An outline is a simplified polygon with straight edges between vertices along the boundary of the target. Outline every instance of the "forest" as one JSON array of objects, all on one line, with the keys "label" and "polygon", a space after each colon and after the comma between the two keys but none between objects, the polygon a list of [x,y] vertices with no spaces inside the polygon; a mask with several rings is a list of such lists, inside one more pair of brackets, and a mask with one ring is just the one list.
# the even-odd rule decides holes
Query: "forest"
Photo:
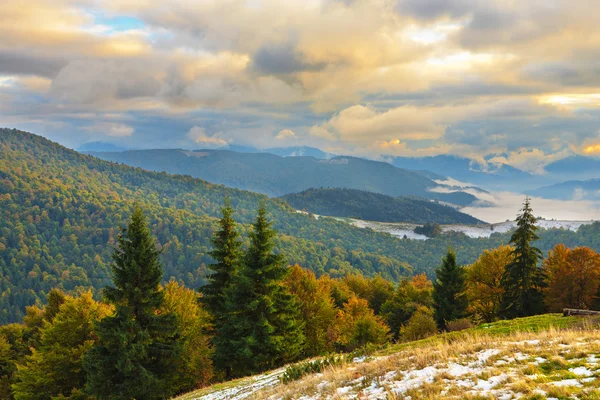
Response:
[{"label": "forest", "polygon": [[482,223],[482,221],[448,206],[422,198],[411,196],[394,197],[376,193],[352,189],[326,188],[315,188],[298,193],[288,194],[280,197],[297,210],[301,210],[320,215],[352,218],[372,221],[389,222],[427,223],[450,224],[473,224]]},{"label": "forest", "polygon": [[[46,306],[29,306],[23,322],[0,326],[0,398],[21,400],[80,399],[164,399],[213,383],[251,375],[288,364],[282,379],[292,380],[321,365],[340,362],[346,357],[383,347],[392,342],[406,342],[429,337],[440,331],[460,331],[479,323],[535,315],[568,307],[590,308],[599,306],[600,282],[600,254],[587,247],[569,248],[559,243],[546,257],[532,243],[537,237],[535,218],[526,199],[518,228],[511,236],[509,245],[486,251],[471,265],[457,265],[455,250],[448,249],[431,281],[423,274],[403,279],[396,284],[377,276],[369,278],[359,274],[347,274],[341,278],[319,277],[298,265],[288,266],[282,254],[274,252],[276,232],[262,202],[248,233],[241,232],[230,203],[226,202],[217,228],[210,239],[212,262],[206,284],[198,292],[174,280],[162,284],[164,272],[156,243],[143,210],[135,203],[126,227],[117,234],[110,265],[111,279],[103,289],[100,300],[95,300],[91,290],[69,295],[58,289],[50,289]],[[314,356],[327,356],[317,360],[293,363]],[[243,247],[244,235],[250,244]]]},{"label": "forest", "polygon": [[[326,273],[336,278],[350,273],[360,273],[370,277],[378,275],[395,282],[415,274],[424,273],[431,279],[435,267],[450,245],[456,249],[459,264],[472,264],[483,251],[508,243],[510,235],[494,233],[489,239],[473,239],[461,234],[446,234],[427,241],[402,240],[387,234],[356,228],[330,218],[315,219],[298,213],[283,201],[253,193],[212,184],[191,177],[152,172],[104,161],[72,151],[38,136],[17,130],[1,129],[0,134],[0,323],[23,321],[26,306],[46,303],[48,290],[55,288],[71,293],[101,288],[110,281],[109,265],[116,238],[136,201],[146,210],[150,226],[159,246],[164,267],[164,283],[173,278],[190,287],[198,287],[205,283],[205,276],[212,261],[209,255],[211,237],[225,197],[230,199],[241,231],[246,232],[260,201],[264,201],[279,233],[275,241],[275,251],[284,254],[289,265],[299,264],[321,276]],[[580,227],[579,231],[551,230],[541,232],[536,245],[546,252],[560,242],[569,247],[581,245],[600,251],[600,223]]]}]

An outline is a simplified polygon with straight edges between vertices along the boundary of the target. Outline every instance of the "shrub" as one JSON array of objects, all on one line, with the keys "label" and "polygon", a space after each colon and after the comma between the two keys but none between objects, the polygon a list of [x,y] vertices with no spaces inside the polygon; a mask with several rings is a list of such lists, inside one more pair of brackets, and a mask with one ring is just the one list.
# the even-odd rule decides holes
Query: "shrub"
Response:
[{"label": "shrub", "polygon": [[400,335],[404,340],[417,340],[431,336],[437,333],[437,326],[433,316],[431,309],[424,307],[419,307],[412,317],[409,320],[405,326],[401,328]]},{"label": "shrub", "polygon": [[473,327],[473,325],[470,319],[466,318],[463,318],[455,320],[446,322],[446,330],[449,332],[459,331],[471,328]]},{"label": "shrub", "polygon": [[288,383],[299,379],[308,374],[322,372],[325,368],[329,366],[342,364],[346,359],[346,357],[342,355],[332,355],[327,357],[310,361],[306,361],[288,366],[281,377],[281,381],[284,383]]}]

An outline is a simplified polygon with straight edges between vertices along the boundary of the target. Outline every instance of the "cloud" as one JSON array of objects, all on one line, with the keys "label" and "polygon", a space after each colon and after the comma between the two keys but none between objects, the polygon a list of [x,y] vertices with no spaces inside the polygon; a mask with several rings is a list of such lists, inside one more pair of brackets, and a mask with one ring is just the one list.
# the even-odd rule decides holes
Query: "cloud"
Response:
[{"label": "cloud", "polygon": [[207,135],[205,129],[202,127],[194,126],[187,132],[187,137],[196,143],[208,148],[216,148],[228,146],[228,142],[220,137]]},{"label": "cloud", "polygon": [[[421,155],[449,152],[483,160],[495,158],[533,171],[566,152],[585,153],[586,148],[600,143],[597,132],[600,128],[600,32],[597,15],[587,2],[562,0],[492,2],[484,0],[309,0],[300,2],[229,0],[174,0],[162,8],[147,0],[30,0],[27,8],[13,2],[0,2],[0,80],[11,83],[0,85],[0,108],[4,118],[64,138],[100,121],[106,113],[117,113],[150,146],[172,146],[174,133],[178,145],[189,143],[189,126],[204,127],[207,132],[223,132],[220,136],[203,134],[201,140],[225,141],[268,147],[275,131],[293,130],[295,143],[325,147],[335,152],[380,157],[390,154]],[[159,120],[164,124],[159,131],[153,123]],[[51,132],[52,127],[60,127],[62,132]]]},{"label": "cloud", "polygon": [[252,58],[252,66],[259,72],[267,74],[288,74],[303,71],[315,71],[325,67],[325,63],[320,63],[312,64],[306,61],[304,56],[297,51],[294,44],[290,43],[272,45],[268,44],[258,49]]},{"label": "cloud", "polygon": [[276,140],[284,140],[294,138],[297,136],[295,134],[292,130],[288,129],[284,129],[280,131],[275,137]]},{"label": "cloud", "polygon": [[[486,207],[481,207],[476,204],[460,210],[475,217],[492,223],[515,219],[516,213],[522,206],[524,195],[518,193],[506,192],[500,192],[482,193],[468,189],[464,190],[470,193],[477,197]],[[581,221],[587,221],[600,218],[600,206],[598,202],[579,200],[554,200],[538,198],[531,198],[532,207],[536,216],[551,219]]]}]

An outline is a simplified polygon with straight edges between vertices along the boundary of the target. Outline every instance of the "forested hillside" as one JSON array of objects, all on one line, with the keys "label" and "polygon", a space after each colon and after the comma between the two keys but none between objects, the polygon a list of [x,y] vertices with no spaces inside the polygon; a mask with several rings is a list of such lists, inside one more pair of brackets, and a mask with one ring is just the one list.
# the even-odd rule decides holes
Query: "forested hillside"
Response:
[{"label": "forested hillside", "polygon": [[228,186],[276,196],[297,192],[316,187],[346,188],[363,190],[395,196],[412,195],[441,200],[460,205],[471,204],[476,199],[473,195],[462,192],[454,193],[439,193],[428,191],[438,185],[424,174],[397,168],[387,163],[343,156],[333,158],[329,160],[321,160],[311,157],[282,157],[277,155],[264,153],[242,153],[220,150],[185,151],[181,150],[140,150],[134,151],[107,153],[90,153],[99,158],[155,171],[163,171],[176,174],[183,174]]},{"label": "forested hillside", "polygon": [[409,197],[394,197],[370,192],[351,189],[342,189],[320,188],[282,196],[281,198],[297,210],[302,210],[321,215],[354,218],[374,221],[387,222],[431,223],[446,224],[475,224],[483,222],[473,217],[447,206],[421,198]]},{"label": "forested hillside", "polygon": [[[109,282],[108,265],[118,230],[132,210],[133,202],[137,201],[147,213],[152,230],[160,245],[165,269],[165,281],[174,276],[193,289],[203,284],[206,267],[212,260],[207,253],[211,249],[210,240],[224,197],[230,197],[243,234],[247,229],[260,200],[265,200],[276,228],[280,233],[276,242],[277,250],[285,252],[288,264],[301,264],[320,275],[326,272],[338,277],[352,271],[360,271],[369,276],[379,273],[392,280],[417,272],[425,272],[430,276],[450,244],[456,249],[459,263],[472,263],[484,249],[494,248],[509,241],[508,235],[495,234],[489,239],[470,239],[463,234],[446,235],[427,241],[402,240],[389,235],[358,228],[327,218],[317,220],[297,213],[281,200],[209,183],[189,177],[150,172],[107,162],[72,151],[38,136],[15,130],[2,129],[0,136],[0,323],[22,319],[25,305],[45,300],[45,293],[55,287],[70,292],[89,287],[98,288]],[[539,245],[545,252],[559,242],[569,246],[584,245],[600,250],[600,223],[580,228],[578,233],[560,230],[543,232]]]}]

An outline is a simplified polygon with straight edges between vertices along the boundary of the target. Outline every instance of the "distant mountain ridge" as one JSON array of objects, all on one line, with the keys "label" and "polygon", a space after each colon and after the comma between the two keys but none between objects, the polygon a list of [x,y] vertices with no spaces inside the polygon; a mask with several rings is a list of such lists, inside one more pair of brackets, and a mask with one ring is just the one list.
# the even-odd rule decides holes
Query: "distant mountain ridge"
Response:
[{"label": "distant mountain ridge", "polygon": [[592,179],[584,181],[576,180],[572,180],[552,185],[541,187],[537,189],[528,191],[526,193],[532,196],[558,200],[587,200],[596,201],[600,200],[600,179]]},{"label": "distant mountain ridge", "polygon": [[114,144],[106,142],[98,141],[93,142],[89,142],[82,145],[78,148],[76,150],[83,153],[92,152],[117,152],[129,150],[128,148],[124,147]]},{"label": "distant mountain ridge", "polygon": [[452,178],[456,180],[469,183],[491,189],[505,189],[510,185],[514,191],[515,184],[528,184],[536,178],[529,173],[518,169],[506,164],[502,164],[490,171],[484,171],[472,160],[467,158],[451,155],[437,155],[439,156],[417,157],[393,157],[389,158],[390,163],[397,167],[412,170],[425,170],[437,174]]},{"label": "distant mountain ridge", "polygon": [[316,214],[339,217],[343,217],[383,222],[405,222],[422,224],[426,223],[449,224],[475,224],[484,222],[453,208],[423,198],[409,197],[393,197],[381,194],[352,189],[313,188],[299,193],[289,194],[280,197],[296,209]]},{"label": "distant mountain ridge", "polygon": [[388,163],[344,156],[338,156],[328,159],[320,159],[305,156],[283,157],[268,153],[241,153],[224,150],[201,150],[195,151],[173,150],[138,150],[125,152],[105,153],[90,153],[99,158],[155,171],[188,175],[215,183],[274,196],[300,192],[309,188],[322,187],[357,189],[394,196],[413,195],[446,202],[462,206],[470,204],[476,200],[475,196],[463,192],[437,193],[430,190],[441,186],[422,173],[397,168]]}]

